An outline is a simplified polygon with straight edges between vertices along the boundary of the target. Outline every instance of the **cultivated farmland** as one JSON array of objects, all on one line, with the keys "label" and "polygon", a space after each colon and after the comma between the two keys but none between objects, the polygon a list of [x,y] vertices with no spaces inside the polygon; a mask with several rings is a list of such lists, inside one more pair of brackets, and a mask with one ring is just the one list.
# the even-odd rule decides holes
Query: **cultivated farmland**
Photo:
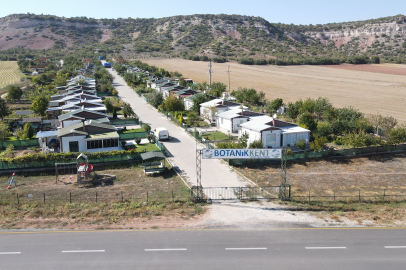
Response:
[{"label": "cultivated farmland", "polygon": [[[403,122],[406,122],[406,75],[393,75],[402,74],[401,70],[405,69],[406,65],[390,65],[368,66],[368,71],[364,71],[333,68],[321,66],[247,66],[232,62],[221,64],[213,63],[212,81],[218,81],[228,84],[227,65],[230,65],[231,77],[231,89],[233,90],[239,87],[251,87],[266,94],[267,99],[282,98],[286,102],[309,98],[327,97],[336,107],[352,106],[365,113],[379,113],[383,115],[392,116]],[[190,78],[197,82],[209,81],[208,68],[208,63],[178,59],[166,59],[150,58],[140,60],[155,66],[182,73],[185,78]],[[385,73],[377,73],[383,69]],[[393,67],[392,74],[384,74],[390,73]]]},{"label": "cultivated farmland", "polygon": [[8,85],[13,84],[19,82],[21,77],[24,75],[20,72],[16,61],[0,61],[0,88],[2,88]]}]

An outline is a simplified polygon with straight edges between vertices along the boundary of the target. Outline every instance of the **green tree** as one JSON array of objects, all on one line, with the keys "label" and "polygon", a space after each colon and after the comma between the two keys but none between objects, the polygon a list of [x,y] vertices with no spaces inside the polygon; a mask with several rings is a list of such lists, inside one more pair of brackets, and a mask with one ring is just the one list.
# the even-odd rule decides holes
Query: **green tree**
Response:
[{"label": "green tree", "polygon": [[296,119],[298,117],[299,113],[299,109],[301,109],[295,104],[297,103],[290,102],[289,104],[288,102],[288,107],[286,113],[291,119]]},{"label": "green tree", "polygon": [[275,98],[277,99],[272,100],[269,105],[268,104],[266,111],[267,109],[267,112],[271,113],[275,113],[283,104],[283,99],[279,98]]},{"label": "green tree", "polygon": [[117,119],[117,114],[116,109],[117,108],[113,107],[113,119]]},{"label": "green tree", "polygon": [[211,91],[212,95],[216,96],[217,97],[221,97],[223,92],[227,91],[226,90],[226,85],[220,82],[213,82],[211,86]]},{"label": "green tree", "polygon": [[0,123],[0,141],[4,141],[10,136],[10,132],[9,131],[8,126],[3,123]]},{"label": "green tree", "polygon": [[332,131],[331,124],[327,122],[319,122],[317,125],[317,135],[320,137],[324,137],[329,138],[332,133]]},{"label": "green tree", "polygon": [[316,123],[314,116],[310,113],[308,112],[304,114],[299,118],[299,125],[307,129],[308,129],[313,132],[314,131],[317,129],[317,121]]},{"label": "green tree", "polygon": [[7,94],[6,99],[12,102],[15,102],[15,100],[20,100],[21,96],[22,96],[23,92],[20,87],[14,86],[10,86]]},{"label": "green tree", "polygon": [[247,146],[249,135],[247,132],[244,132],[241,136],[238,141],[238,147],[241,148],[247,148]]},{"label": "green tree", "polygon": [[48,107],[49,101],[49,97],[43,95],[41,96],[37,96],[33,101],[31,105],[30,109],[37,114],[43,117],[46,116],[46,111]]},{"label": "green tree", "polygon": [[163,109],[169,112],[184,111],[185,109],[184,103],[179,99],[174,96],[175,95],[170,95],[163,103]]},{"label": "green tree", "polygon": [[191,111],[189,112],[188,112],[186,121],[187,121],[188,126],[193,126],[191,127],[195,126],[198,119],[198,115],[195,111]]},{"label": "green tree", "polygon": [[324,98],[320,97],[315,101],[314,108],[314,112],[316,115],[318,119],[318,120],[322,120],[324,114],[326,110],[333,107],[332,105],[327,98]]},{"label": "green tree", "polygon": [[34,129],[31,123],[26,123],[24,126],[24,131],[26,135],[27,138],[32,138],[34,135]]},{"label": "green tree", "polygon": [[114,106],[110,98],[106,98],[103,102],[106,108],[107,112],[112,112],[114,110]]},{"label": "green tree", "polygon": [[158,91],[154,91],[147,95],[147,99],[150,104],[156,108],[163,103],[163,97],[162,93],[156,92]]},{"label": "green tree", "polygon": [[397,127],[392,129],[388,132],[387,137],[387,142],[390,144],[398,144],[406,142],[406,126],[399,126]]},{"label": "green tree", "polygon": [[195,113],[200,114],[200,104],[204,103],[205,102],[209,101],[209,97],[205,94],[204,93],[200,93],[195,95],[191,98],[193,102],[192,111],[197,112]]},{"label": "green tree", "polygon": [[143,126],[143,128],[146,132],[150,132],[151,128],[148,124],[143,124],[142,128]]},{"label": "green tree", "polygon": [[314,135],[314,139],[311,143],[310,141],[310,149],[314,151],[322,151],[324,148],[327,142],[327,139],[324,137],[320,137],[316,134]]},{"label": "green tree", "polygon": [[134,114],[134,112],[130,104],[128,103],[124,103],[123,108],[123,112],[124,116],[133,116]]},{"label": "green tree", "polygon": [[183,77],[180,77],[179,81],[179,85],[185,87],[187,86],[187,84]]},{"label": "green tree", "polygon": [[376,64],[380,64],[380,58],[378,56],[374,56],[372,57],[371,58],[371,63]]},{"label": "green tree", "polygon": [[3,122],[4,117],[8,116],[11,112],[12,111],[8,108],[5,100],[0,98],[0,116]]}]

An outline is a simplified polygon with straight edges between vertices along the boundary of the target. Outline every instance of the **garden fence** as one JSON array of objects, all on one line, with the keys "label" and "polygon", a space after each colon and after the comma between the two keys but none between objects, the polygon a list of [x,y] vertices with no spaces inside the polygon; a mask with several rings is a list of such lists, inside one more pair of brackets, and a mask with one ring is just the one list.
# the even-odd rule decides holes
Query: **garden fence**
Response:
[{"label": "garden fence", "polygon": [[31,139],[27,140],[23,140],[9,141],[4,141],[0,142],[0,145],[1,149],[5,149],[8,145],[13,145],[15,149],[20,149],[32,147],[39,147],[39,140],[37,139]]},{"label": "garden fence", "polygon": [[139,119],[137,118],[126,118],[122,119],[111,119],[110,122],[111,125],[138,125],[139,123]]},{"label": "garden fence", "polygon": [[69,203],[114,203],[137,202],[171,201],[184,200],[189,200],[191,196],[189,190],[174,190],[166,192],[160,191],[134,192],[128,191],[96,191],[85,190],[81,191],[75,191],[67,192],[53,191],[45,192],[33,191],[13,193],[8,192],[6,193],[0,193],[0,205],[19,205],[36,203],[51,204],[56,204],[60,203],[64,204]]},{"label": "garden fence", "polygon": [[119,134],[119,135],[120,140],[129,140],[137,138],[146,138],[147,135],[151,133],[145,132],[132,132],[130,133],[125,133]]}]

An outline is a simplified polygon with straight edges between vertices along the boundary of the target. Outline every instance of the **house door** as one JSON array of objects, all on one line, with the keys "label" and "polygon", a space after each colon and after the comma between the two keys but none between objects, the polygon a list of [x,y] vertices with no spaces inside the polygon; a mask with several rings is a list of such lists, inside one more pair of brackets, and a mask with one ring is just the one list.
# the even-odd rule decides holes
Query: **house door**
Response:
[{"label": "house door", "polygon": [[276,134],[267,134],[266,137],[266,146],[271,147],[276,147]]},{"label": "house door", "polygon": [[69,142],[69,152],[79,152],[79,148],[78,141],[73,141]]}]

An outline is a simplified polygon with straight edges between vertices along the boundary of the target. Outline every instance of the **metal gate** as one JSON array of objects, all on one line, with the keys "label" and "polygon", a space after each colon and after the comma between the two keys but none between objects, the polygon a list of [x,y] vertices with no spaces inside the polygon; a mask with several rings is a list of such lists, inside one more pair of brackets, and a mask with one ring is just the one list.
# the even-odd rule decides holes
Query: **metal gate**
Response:
[{"label": "metal gate", "polygon": [[[202,187],[200,193],[202,191],[204,199],[218,200],[275,200],[280,199],[281,190],[281,186],[265,186],[261,187],[255,186],[257,187]],[[287,199],[291,198],[290,197],[290,186],[287,186],[283,189],[287,189]]]}]

